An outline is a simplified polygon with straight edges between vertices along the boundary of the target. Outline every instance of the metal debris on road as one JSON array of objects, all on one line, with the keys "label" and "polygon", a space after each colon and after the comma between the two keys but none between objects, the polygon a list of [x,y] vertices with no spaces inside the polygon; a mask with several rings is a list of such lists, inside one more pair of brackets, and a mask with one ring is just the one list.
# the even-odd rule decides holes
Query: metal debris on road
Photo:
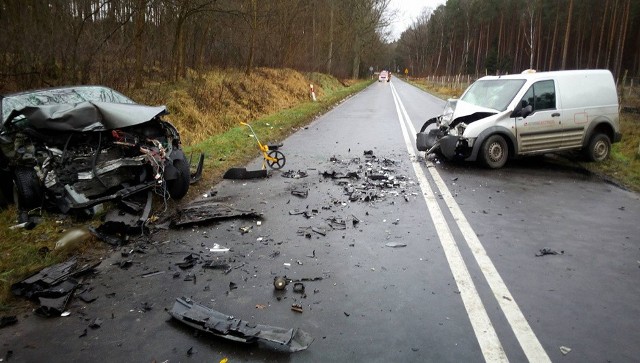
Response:
[{"label": "metal debris on road", "polygon": [[309,175],[305,172],[300,170],[295,171],[293,170],[289,170],[282,173],[281,174],[282,177],[296,179],[304,178],[308,176]]},{"label": "metal debris on road", "polygon": [[284,349],[290,352],[295,352],[307,349],[314,340],[309,334],[299,329],[287,329],[259,324],[252,324],[212,309],[186,298],[178,298],[169,313],[174,318],[183,323],[201,331],[234,341],[245,343],[255,343],[260,342],[278,349]]},{"label": "metal debris on road", "polygon": [[291,192],[292,195],[297,196],[303,198],[307,198],[309,193],[309,188],[307,184],[299,184],[292,187]]},{"label": "metal debris on road", "polygon": [[303,309],[301,305],[299,304],[292,304],[291,309],[292,311],[300,313],[303,313]]},{"label": "metal debris on road", "polygon": [[214,243],[213,247],[208,250],[211,252],[226,252],[230,251],[230,249],[226,247],[224,247],[216,243]]}]

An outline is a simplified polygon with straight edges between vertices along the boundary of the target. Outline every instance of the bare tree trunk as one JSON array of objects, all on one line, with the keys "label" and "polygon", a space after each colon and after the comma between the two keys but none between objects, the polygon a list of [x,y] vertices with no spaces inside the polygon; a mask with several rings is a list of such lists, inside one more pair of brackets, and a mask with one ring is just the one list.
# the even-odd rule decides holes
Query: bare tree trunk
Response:
[{"label": "bare tree trunk", "polygon": [[607,47],[606,61],[605,64],[606,64],[605,68],[610,69],[611,54],[614,42],[615,29],[616,29],[617,24],[618,0],[614,0],[613,8],[612,10],[613,14],[613,18],[612,20],[610,30],[609,28],[610,36],[609,41]]},{"label": "bare tree trunk", "polygon": [[621,66],[624,48],[623,49],[626,38],[630,8],[630,0],[627,0],[626,5],[623,11],[622,21],[620,29],[620,33],[618,37],[618,44],[616,52],[615,60],[614,65],[614,75],[617,81],[620,76],[621,72]]},{"label": "bare tree trunk", "polygon": [[551,46],[550,56],[549,57],[548,69],[550,72],[553,68],[552,69],[554,58],[556,45],[559,16],[559,4],[556,10],[556,16],[553,35]]},{"label": "bare tree trunk", "polygon": [[329,0],[330,6],[330,11],[329,34],[329,45],[326,69],[327,74],[331,74],[332,66],[334,38],[334,0]]},{"label": "bare tree trunk", "polygon": [[257,0],[251,0],[251,16],[250,27],[251,31],[250,36],[250,44],[245,73],[246,75],[250,75],[253,67],[255,47],[255,40],[257,28]]},{"label": "bare tree trunk", "polygon": [[606,0],[605,5],[604,4],[605,9],[604,14],[602,18],[599,41],[596,55],[595,68],[598,68],[601,53],[604,34],[605,27],[607,19],[608,19],[607,14],[608,13],[610,0]]},{"label": "bare tree trunk", "polygon": [[134,41],[135,49],[135,75],[134,88],[138,89],[143,87],[143,61],[142,57],[143,53],[143,41],[142,37],[144,29],[144,25],[146,9],[146,0],[138,0],[135,18],[135,37]]},{"label": "bare tree trunk", "polygon": [[570,0],[569,4],[568,15],[567,24],[565,34],[562,61],[561,69],[566,69],[566,63],[569,45],[570,32],[571,28],[571,23],[573,8],[573,0]]}]

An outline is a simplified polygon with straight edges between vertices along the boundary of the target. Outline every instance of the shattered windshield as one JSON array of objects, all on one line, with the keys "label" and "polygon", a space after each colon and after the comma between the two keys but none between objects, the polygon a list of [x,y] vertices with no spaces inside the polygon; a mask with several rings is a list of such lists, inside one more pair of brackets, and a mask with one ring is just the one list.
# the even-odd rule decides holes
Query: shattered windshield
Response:
[{"label": "shattered windshield", "polygon": [[480,80],[473,83],[461,98],[461,100],[474,105],[494,109],[500,111],[504,111],[510,103],[526,81],[523,79],[495,79],[491,80]]},{"label": "shattered windshield", "polygon": [[19,110],[27,106],[37,106],[59,104],[75,104],[87,101],[93,102],[97,101],[111,103],[117,103],[134,104],[135,102],[118,92],[106,87],[98,86],[81,86],[79,87],[74,87],[51,89],[29,92],[13,94],[2,98],[2,123],[6,121],[10,113],[14,110]]}]

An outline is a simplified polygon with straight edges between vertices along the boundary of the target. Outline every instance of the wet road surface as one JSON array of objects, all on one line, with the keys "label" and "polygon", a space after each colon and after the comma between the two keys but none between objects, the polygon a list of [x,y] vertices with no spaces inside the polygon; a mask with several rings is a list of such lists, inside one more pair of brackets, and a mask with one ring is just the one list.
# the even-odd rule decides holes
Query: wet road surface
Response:
[{"label": "wet road surface", "polygon": [[[155,233],[131,256],[132,266],[125,271],[112,264],[123,259],[119,251],[100,264],[99,274],[84,283],[98,299],[90,304],[73,299],[68,317],[45,319],[29,314],[19,317],[19,324],[0,330],[0,359],[11,350],[11,361],[39,362],[46,361],[217,362],[226,357],[230,362],[289,361],[294,362],[485,361],[633,361],[639,358],[640,276],[640,205],[637,195],[611,185],[555,157],[540,157],[509,162],[502,170],[487,170],[469,163],[425,162],[422,152],[417,158],[412,144],[416,128],[442,110],[443,102],[395,78],[391,83],[376,83],[283,141],[288,165],[265,180],[225,181],[212,187],[206,198],[262,213],[262,219],[235,219]],[[288,328],[299,327],[316,338],[307,351],[289,354],[253,345],[248,346],[201,334],[171,319],[168,312],[176,298],[184,296],[245,321]],[[184,271],[175,265],[189,255],[229,264],[231,271],[204,269],[201,262]],[[285,275],[290,279],[323,278],[305,282],[304,294],[294,292],[291,284],[283,291],[274,291],[273,277]],[[357,172],[361,179],[334,179],[324,174]],[[534,257],[544,247],[563,254]],[[284,172],[304,171],[308,177],[286,178]],[[209,252],[214,243],[232,249],[228,252]],[[291,194],[293,190],[309,190],[306,198]],[[103,321],[98,329],[88,327],[97,317]],[[291,311],[291,304],[301,304],[303,313]],[[349,198],[353,189],[361,192],[359,200]],[[249,170],[260,168],[260,159],[248,166]],[[571,348],[565,356],[559,348]],[[387,247],[392,242],[406,247]],[[388,183],[382,187],[365,183]]]}]

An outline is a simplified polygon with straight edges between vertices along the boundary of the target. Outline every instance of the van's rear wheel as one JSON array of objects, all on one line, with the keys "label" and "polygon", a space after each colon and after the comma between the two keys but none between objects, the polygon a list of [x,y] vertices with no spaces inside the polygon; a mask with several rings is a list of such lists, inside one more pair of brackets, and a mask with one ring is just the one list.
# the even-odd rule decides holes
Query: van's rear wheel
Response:
[{"label": "van's rear wheel", "polygon": [[508,146],[506,140],[502,136],[498,135],[492,135],[483,143],[480,152],[480,158],[484,165],[488,167],[493,169],[500,168],[505,165],[508,158]]},{"label": "van's rear wheel", "polygon": [[606,159],[609,155],[611,150],[611,142],[608,136],[604,134],[600,133],[594,135],[591,139],[589,143],[588,148],[585,150],[587,158],[591,161],[602,161]]}]

